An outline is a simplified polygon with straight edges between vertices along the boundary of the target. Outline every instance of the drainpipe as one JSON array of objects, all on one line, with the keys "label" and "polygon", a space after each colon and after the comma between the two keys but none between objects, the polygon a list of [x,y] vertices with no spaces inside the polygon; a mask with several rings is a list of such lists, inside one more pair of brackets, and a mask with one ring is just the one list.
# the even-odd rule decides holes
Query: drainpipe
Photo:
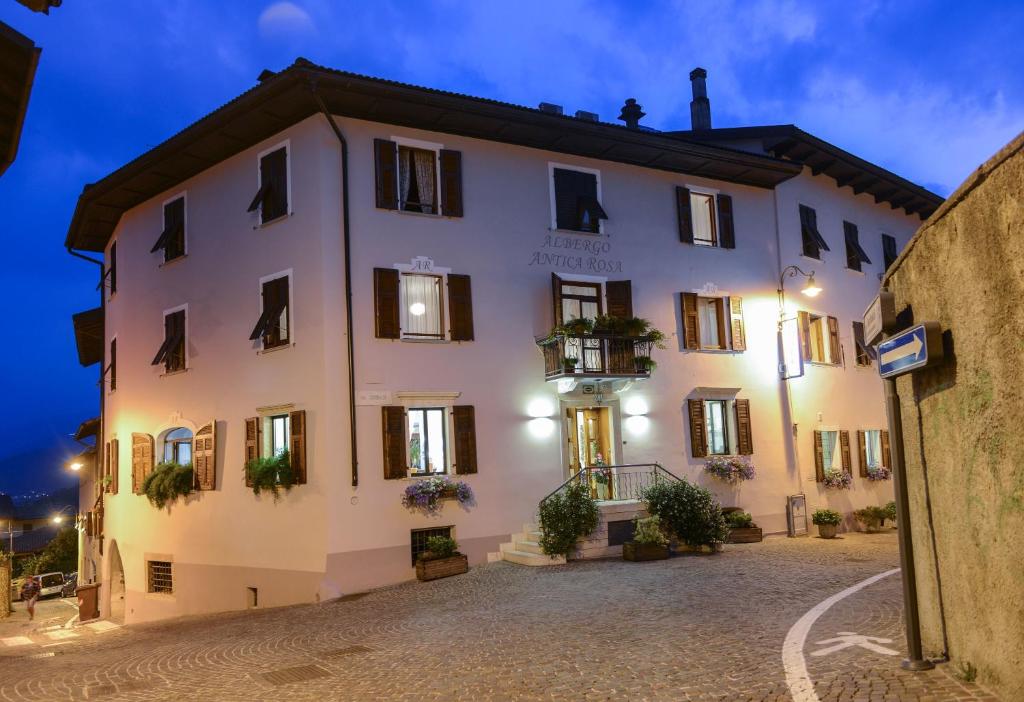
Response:
[{"label": "drainpipe", "polygon": [[311,82],[309,87],[313,97],[339,142],[341,155],[342,203],[343,209],[342,224],[345,288],[346,324],[349,398],[351,461],[351,487],[358,487],[357,429],[356,418],[356,399],[354,361],[353,316],[353,303],[351,267],[351,249],[349,215],[348,160],[348,146],[343,134],[317,91],[315,83]]}]

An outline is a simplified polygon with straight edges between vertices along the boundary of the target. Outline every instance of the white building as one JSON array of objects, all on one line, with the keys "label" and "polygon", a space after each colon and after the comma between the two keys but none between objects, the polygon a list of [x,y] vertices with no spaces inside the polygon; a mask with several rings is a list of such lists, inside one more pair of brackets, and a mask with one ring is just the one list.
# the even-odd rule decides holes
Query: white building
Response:
[{"label": "white building", "polygon": [[[104,610],[136,622],[181,614],[315,601],[411,578],[413,558],[429,529],[449,529],[473,564],[483,562],[535,515],[536,503],[599,453],[615,470],[620,498],[657,465],[712,489],[724,505],[744,507],[767,532],[785,533],[787,496],[804,493],[809,507],[830,506],[845,512],[891,500],[891,484],[864,478],[868,464],[884,464],[882,393],[877,371],[856,344],[854,326],[878,287],[879,275],[941,198],[791,126],[711,130],[702,70],[693,72],[695,131],[659,132],[637,126],[639,107],[627,102],[620,126],[548,105],[531,109],[320,68],[301,59],[281,73],[263,72],[259,85],[82,192],[67,237],[68,250],[100,253],[105,284],[101,307],[76,323],[82,363],[101,363],[103,384],[99,487],[102,518],[88,541],[97,558]],[[540,343],[556,321],[600,314],[646,318],[667,336],[664,350],[615,336]],[[200,490],[160,511],[132,489],[163,459],[194,463]],[[798,294],[805,278],[786,278],[786,329],[803,327],[804,375],[784,381],[780,373],[779,280],[789,264],[813,273],[823,292],[813,300]],[[404,489],[431,471],[467,482],[476,498],[469,506],[447,499],[436,515],[402,507]],[[277,500],[246,487],[245,462],[289,448],[301,482]],[[737,490],[703,471],[708,454],[748,454],[758,474]],[[830,468],[854,474],[850,490],[825,490],[820,477]]]}]

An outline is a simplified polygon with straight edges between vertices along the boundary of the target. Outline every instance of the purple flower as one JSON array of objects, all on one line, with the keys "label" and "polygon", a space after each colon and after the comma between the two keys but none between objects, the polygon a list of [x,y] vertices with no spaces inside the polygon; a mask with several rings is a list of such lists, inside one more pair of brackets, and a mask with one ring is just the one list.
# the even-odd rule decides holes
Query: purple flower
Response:
[{"label": "purple flower", "polygon": [[882,466],[877,466],[873,467],[869,466],[867,473],[868,479],[874,481],[881,481],[890,480],[892,476],[892,472],[889,468]]},{"label": "purple flower", "polygon": [[755,476],[755,469],[746,457],[713,456],[706,461],[704,470],[711,475],[727,483],[734,484],[748,480],[752,480]]},{"label": "purple flower", "polygon": [[833,489],[851,489],[853,481],[852,475],[841,470],[831,469],[824,472],[824,476],[823,483],[826,488]]},{"label": "purple flower", "polygon": [[469,485],[462,481],[455,482],[444,476],[416,480],[406,487],[402,499],[402,505],[409,509],[421,509],[430,514],[440,511],[442,498],[453,497],[460,503],[464,505],[473,501],[473,494]]}]

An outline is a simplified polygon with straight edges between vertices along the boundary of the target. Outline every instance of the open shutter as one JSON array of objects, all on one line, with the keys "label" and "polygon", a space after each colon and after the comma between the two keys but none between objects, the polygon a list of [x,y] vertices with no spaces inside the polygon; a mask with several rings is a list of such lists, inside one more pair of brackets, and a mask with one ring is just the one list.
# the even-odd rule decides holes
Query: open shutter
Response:
[{"label": "open shutter", "polygon": [[691,449],[692,456],[696,458],[707,456],[706,426],[705,423],[704,402],[699,399],[688,399],[688,412],[690,427]]},{"label": "open shutter", "polygon": [[839,336],[838,319],[830,316],[827,319],[829,335],[830,353],[830,359],[833,364],[842,364],[842,351]]},{"label": "open shutter", "polygon": [[200,490],[214,490],[216,486],[216,421],[214,420],[203,426],[195,433],[192,443],[192,454],[196,488]]},{"label": "open shutter", "polygon": [[679,236],[681,242],[693,244],[693,227],[690,194],[689,189],[681,186],[676,186],[676,198],[678,218]]},{"label": "open shutter", "polygon": [[374,268],[375,337],[380,338],[398,339],[400,337],[399,294],[400,277],[398,270],[386,268]]},{"label": "open shutter", "polygon": [[454,428],[455,458],[455,468],[457,474],[477,474],[477,459],[475,425],[475,411],[472,405],[462,405],[452,407],[452,412]]},{"label": "open shutter", "polygon": [[261,423],[260,418],[255,417],[245,419],[245,433],[243,473],[246,485],[252,487],[252,481],[249,475],[248,466],[250,462],[257,460],[260,456],[260,445]]},{"label": "open shutter", "polygon": [[847,474],[852,475],[852,463],[849,431],[845,430],[841,430],[839,434],[843,471]]},{"label": "open shutter", "polygon": [[730,195],[719,194],[717,197],[718,221],[719,229],[719,244],[721,248],[735,249],[735,239],[733,215],[732,200]]},{"label": "open shutter", "polygon": [[719,297],[714,299],[715,315],[719,345],[722,350],[728,348],[726,330],[726,311],[724,298]]},{"label": "open shutter", "polygon": [[816,430],[813,432],[814,448],[815,472],[817,482],[824,482],[824,470],[823,449],[822,432]]},{"label": "open shutter", "polygon": [[858,429],[856,433],[859,453],[859,473],[860,477],[868,477],[867,457],[866,446],[866,432]]},{"label": "open shutter", "polygon": [[552,280],[552,295],[554,315],[554,326],[562,325],[564,321],[563,316],[561,292],[562,286],[562,280],[557,274],[552,273],[551,282]]},{"label": "open shutter", "polygon": [[307,454],[306,439],[307,433],[306,414],[305,410],[289,412],[290,454],[290,461],[297,484],[305,484],[307,480]]},{"label": "open shutter", "polygon": [[693,293],[680,293],[682,317],[683,317],[683,336],[684,348],[690,350],[700,350],[700,321],[698,311],[698,296]]},{"label": "open shutter", "polygon": [[631,281],[626,280],[624,281],[608,281],[606,284],[606,295],[608,315],[621,318],[629,318],[633,317],[632,299],[631,290]]},{"label": "open shutter", "polygon": [[405,411],[404,406],[382,406],[382,413],[383,455],[384,479],[404,479],[408,474],[406,450]]},{"label": "open shutter", "polygon": [[452,150],[441,150],[439,156],[440,161],[441,211],[442,215],[450,217],[463,217],[462,179],[461,174],[461,152]]},{"label": "open shutter", "polygon": [[287,149],[283,147],[262,157],[260,162],[261,182],[261,191],[266,187],[261,206],[261,222],[268,222],[288,214],[287,156]]},{"label": "open shutter", "polygon": [[374,150],[376,181],[376,208],[396,210],[398,207],[397,182],[397,146],[395,142],[382,139],[374,139]]},{"label": "open shutter", "polygon": [[892,471],[891,450],[889,432],[886,430],[880,430],[881,456],[882,465]]},{"label": "open shutter", "polygon": [[812,361],[810,325],[810,318],[809,313],[801,311],[797,313],[800,336],[801,353],[805,363]]},{"label": "open shutter", "polygon": [[103,476],[106,481],[103,487],[103,492],[107,493],[111,492],[111,486],[109,481],[111,464],[111,444],[109,441],[104,444],[103,465]]},{"label": "open shutter", "polygon": [[143,481],[153,468],[154,454],[154,439],[150,434],[132,433],[132,485],[133,493],[140,494]]},{"label": "open shutter", "polygon": [[742,298],[738,296],[729,296],[729,303],[731,334],[732,349],[736,351],[743,351],[746,349],[745,338],[745,327],[743,317],[742,302]]},{"label": "open shutter", "polygon": [[119,440],[115,438],[109,442],[110,452],[110,487],[109,492],[113,494],[117,494],[119,489]]},{"label": "open shutter", "polygon": [[455,341],[473,341],[474,335],[473,314],[470,275],[448,274],[447,278],[450,327],[450,340]]},{"label": "open shutter", "polygon": [[738,399],[734,403],[735,407],[737,430],[737,450],[740,455],[751,455],[753,452],[752,437],[752,428],[749,399]]}]

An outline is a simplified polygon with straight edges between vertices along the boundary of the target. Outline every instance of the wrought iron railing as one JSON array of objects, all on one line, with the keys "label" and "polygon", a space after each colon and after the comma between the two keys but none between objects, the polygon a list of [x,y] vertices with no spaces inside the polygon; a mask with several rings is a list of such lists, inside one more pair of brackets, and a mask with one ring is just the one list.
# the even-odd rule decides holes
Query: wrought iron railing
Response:
[{"label": "wrought iron railing", "polygon": [[582,468],[541,500],[541,504],[555,495],[563,492],[570,484],[582,482],[590,488],[591,496],[596,500],[609,501],[641,500],[645,489],[659,482],[681,480],[657,463],[649,464],[630,464],[603,466],[595,466]]},{"label": "wrought iron railing", "polygon": [[648,377],[652,366],[651,353],[654,343],[649,337],[596,333],[594,334],[572,335],[559,334],[536,340],[544,356],[546,378],[570,376],[604,375],[638,377]]}]

